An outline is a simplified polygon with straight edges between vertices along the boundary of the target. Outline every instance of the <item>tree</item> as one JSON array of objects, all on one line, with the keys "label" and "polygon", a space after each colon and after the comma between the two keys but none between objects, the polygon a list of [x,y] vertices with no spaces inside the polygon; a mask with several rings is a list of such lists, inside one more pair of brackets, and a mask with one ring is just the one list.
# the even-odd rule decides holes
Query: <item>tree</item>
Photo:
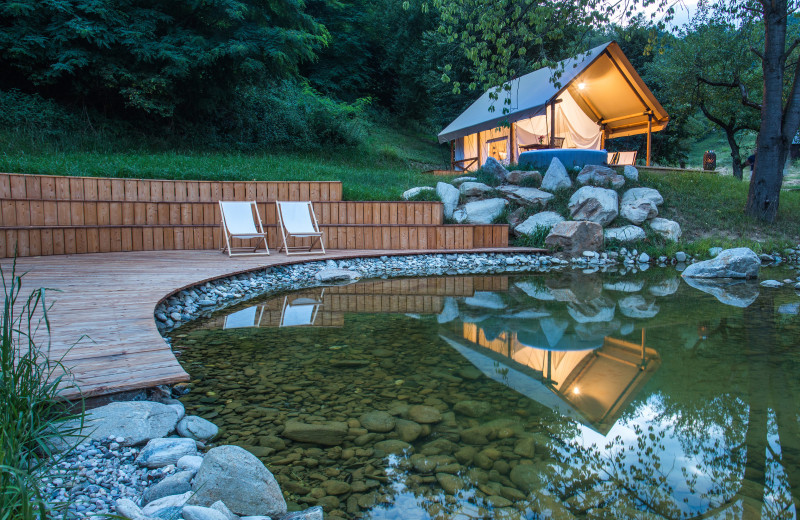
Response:
[{"label": "tree", "polygon": [[749,107],[742,107],[739,89],[732,89],[729,85],[734,82],[742,82],[749,92],[755,90],[761,81],[760,68],[749,50],[760,32],[750,30],[750,26],[736,27],[726,21],[710,15],[707,11],[702,11],[678,36],[666,39],[665,52],[659,54],[648,70],[649,74],[656,77],[669,93],[667,100],[671,116],[688,116],[698,110],[710,121],[724,131],[731,151],[733,175],[741,181],[743,176],[739,141],[743,130],[758,131],[759,111]]},{"label": "tree", "polygon": [[272,78],[295,75],[299,63],[313,58],[315,49],[326,41],[325,29],[304,12],[304,3],[287,0],[214,0],[199,2],[184,0],[161,2],[150,0],[116,0],[100,2],[90,0],[0,1],[0,88],[15,88],[43,93],[57,100],[95,106],[107,112],[126,112],[163,118],[203,111],[210,112],[230,98],[232,91],[241,86],[260,84]]}]

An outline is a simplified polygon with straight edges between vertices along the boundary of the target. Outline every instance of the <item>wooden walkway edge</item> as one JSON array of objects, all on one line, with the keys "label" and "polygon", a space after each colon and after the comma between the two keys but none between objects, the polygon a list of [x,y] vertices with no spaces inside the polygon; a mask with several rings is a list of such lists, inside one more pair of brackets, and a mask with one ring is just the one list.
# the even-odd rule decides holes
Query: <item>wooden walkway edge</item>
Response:
[{"label": "wooden walkway edge", "polygon": [[[186,381],[188,376],[156,328],[154,316],[155,305],[174,292],[206,281],[270,266],[319,260],[396,255],[479,252],[540,252],[529,248],[503,248],[499,249],[423,250],[349,250],[329,251],[328,255],[288,256],[274,253],[270,256],[228,258],[216,251],[151,251],[29,257],[17,259],[17,274],[24,273],[23,293],[39,287],[45,287],[46,303],[52,305],[49,315],[51,330],[49,355],[51,359],[61,359],[72,374],[75,386],[63,390],[62,395],[69,399],[104,395]],[[0,263],[7,277],[11,270],[12,259],[3,259]],[[39,342],[48,339],[40,335]]]}]

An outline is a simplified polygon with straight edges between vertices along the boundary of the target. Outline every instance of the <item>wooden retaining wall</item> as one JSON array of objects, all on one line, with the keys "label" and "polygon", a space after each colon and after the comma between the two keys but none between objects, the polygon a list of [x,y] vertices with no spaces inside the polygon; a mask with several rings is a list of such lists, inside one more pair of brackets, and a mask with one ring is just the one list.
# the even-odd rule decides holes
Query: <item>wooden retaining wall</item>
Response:
[{"label": "wooden retaining wall", "polygon": [[236,182],[222,181],[177,181],[45,176],[0,173],[0,257],[26,256],[104,252],[197,249],[214,249],[220,247],[219,210],[217,200],[257,200],[270,247],[279,246],[275,200],[312,200],[324,237],[325,247],[333,249],[448,249],[508,247],[508,228],[503,225],[443,225],[441,202],[343,202],[341,182],[271,181]]}]

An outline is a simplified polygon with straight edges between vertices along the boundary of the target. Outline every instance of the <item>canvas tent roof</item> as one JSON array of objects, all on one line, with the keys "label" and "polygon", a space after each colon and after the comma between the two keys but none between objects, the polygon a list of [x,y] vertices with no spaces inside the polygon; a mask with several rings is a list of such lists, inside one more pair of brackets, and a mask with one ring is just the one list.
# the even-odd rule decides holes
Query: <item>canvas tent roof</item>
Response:
[{"label": "canvas tent roof", "polygon": [[[655,98],[617,44],[613,41],[594,48],[586,53],[561,62],[563,73],[559,80],[560,86],[555,86],[551,80],[554,69],[540,69],[510,81],[510,90],[499,92],[500,99],[492,100],[490,96],[496,89],[488,90],[438,135],[439,142],[445,142],[497,127],[503,121],[512,122],[544,114],[547,106],[567,90],[590,119],[605,127],[606,137],[611,138],[646,133],[648,125],[648,114],[652,115],[651,130],[655,132],[665,128],[669,119],[668,114]],[[511,98],[511,105],[504,104],[504,100]],[[503,113],[504,108],[509,109],[508,113]],[[577,87],[582,83],[585,88]]]}]

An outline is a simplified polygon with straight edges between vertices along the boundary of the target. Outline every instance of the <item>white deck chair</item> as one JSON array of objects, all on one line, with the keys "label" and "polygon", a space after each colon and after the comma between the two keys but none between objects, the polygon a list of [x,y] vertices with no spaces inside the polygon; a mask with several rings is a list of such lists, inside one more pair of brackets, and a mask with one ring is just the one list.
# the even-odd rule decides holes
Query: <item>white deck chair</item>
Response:
[{"label": "white deck chair", "polygon": [[284,302],[281,314],[280,327],[303,326],[313,326],[319,309],[323,302],[324,287],[318,298],[300,297],[290,300],[290,296],[285,296]]},{"label": "white deck chair", "polygon": [[223,329],[245,328],[252,327],[259,327],[264,311],[263,306],[256,305],[233,313],[225,317]]},{"label": "white deck chair", "polygon": [[[266,237],[266,233],[263,228],[257,206],[256,201],[240,202],[229,202],[219,201],[221,217],[221,232],[225,242],[221,248],[222,252],[227,252],[229,256],[258,255],[270,255]],[[258,239],[254,247],[241,246],[232,248],[231,243],[233,239],[245,240]],[[265,251],[257,252],[262,239]]]},{"label": "white deck chair", "polygon": [[[314,246],[314,240],[318,241],[320,250],[313,253],[325,254],[325,250],[320,229],[310,201],[298,202],[286,202],[276,201],[278,220],[278,226],[281,232],[283,240],[283,246],[279,246],[279,253],[284,248],[287,255],[311,253]],[[307,249],[302,246],[288,246],[287,238],[311,238],[311,243]],[[293,252],[291,251],[303,251],[303,253]]]},{"label": "white deck chair", "polygon": [[618,152],[618,158],[616,164],[619,165],[635,165],[637,153],[637,151],[625,151],[621,152]]}]

